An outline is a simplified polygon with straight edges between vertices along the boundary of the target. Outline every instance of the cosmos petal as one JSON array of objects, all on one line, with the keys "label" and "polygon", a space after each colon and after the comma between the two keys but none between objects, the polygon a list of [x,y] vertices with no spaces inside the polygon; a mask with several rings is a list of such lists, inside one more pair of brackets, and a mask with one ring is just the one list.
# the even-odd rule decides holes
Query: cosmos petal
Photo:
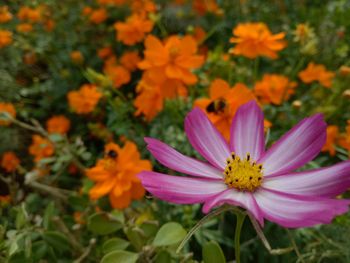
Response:
[{"label": "cosmos petal", "polygon": [[331,222],[334,217],[348,211],[350,200],[343,200],[297,195],[293,195],[281,192],[261,188],[253,194],[259,207],[264,217],[265,218],[282,226],[290,228],[309,227],[319,224],[327,224]]},{"label": "cosmos petal", "polygon": [[212,179],[222,179],[223,175],[221,171],[210,165],[206,163],[184,155],[178,152],[173,148],[158,140],[151,138],[144,138],[147,144],[147,148],[151,153],[160,163],[169,168],[179,172],[195,176],[211,178]]},{"label": "cosmos petal", "polygon": [[216,206],[219,206],[225,203],[230,205],[239,206],[248,210],[262,226],[264,223],[262,215],[253,195],[249,192],[236,191],[236,190],[232,188],[220,193],[214,197],[206,201],[202,209],[204,213],[207,213]]},{"label": "cosmos petal", "polygon": [[149,192],[155,196],[161,199],[172,203],[183,204],[189,204],[200,203],[204,202],[208,199],[225,190],[227,187],[222,181],[216,180],[203,179],[177,176],[172,176],[164,174],[153,172],[144,171],[138,174],[144,188]]},{"label": "cosmos petal", "polygon": [[246,153],[250,153],[252,160],[258,160],[264,151],[265,142],[264,141],[264,117],[263,113],[255,101],[253,100],[241,106],[237,111],[234,118],[231,126],[231,130],[230,147],[236,154],[242,158],[246,157]]},{"label": "cosmos petal", "polygon": [[305,118],[289,131],[274,144],[271,147],[268,151],[267,150],[257,162],[263,164],[264,172],[265,176],[275,175],[290,172],[302,166],[313,159],[320,151],[326,140],[326,125],[321,114],[316,114],[308,118]]},{"label": "cosmos petal", "polygon": [[301,172],[268,177],[263,182],[265,188],[282,191],[287,193],[313,196],[328,197],[335,197],[350,188],[350,161],[346,161],[329,167]]},{"label": "cosmos petal", "polygon": [[190,142],[195,149],[207,160],[214,166],[224,171],[226,164],[226,159],[230,157],[230,153],[229,148],[224,138],[209,120],[202,110],[198,108],[194,108],[186,117],[185,122],[185,131]]}]

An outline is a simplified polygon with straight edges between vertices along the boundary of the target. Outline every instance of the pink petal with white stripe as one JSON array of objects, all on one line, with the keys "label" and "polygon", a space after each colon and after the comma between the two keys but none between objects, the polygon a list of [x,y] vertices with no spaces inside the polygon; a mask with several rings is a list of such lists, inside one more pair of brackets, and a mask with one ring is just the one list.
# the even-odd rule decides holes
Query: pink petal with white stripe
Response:
[{"label": "pink petal with white stripe", "polygon": [[189,204],[200,203],[204,202],[208,199],[227,189],[227,186],[223,182],[223,181],[198,178],[185,177],[177,176],[172,176],[155,172],[143,171],[137,175],[140,179],[142,184],[146,190],[152,194],[160,199],[173,203],[182,204]]},{"label": "pink petal with white stripe", "polygon": [[179,172],[184,173],[191,175],[200,177],[204,177],[214,179],[222,179],[223,175],[221,171],[211,165],[206,163],[186,156],[178,152],[173,148],[158,140],[151,138],[144,138],[147,144],[147,148],[151,153],[160,163],[169,168]]},{"label": "pink petal with white stripe", "polygon": [[225,204],[231,204],[229,205],[239,206],[248,210],[258,221],[262,226],[264,223],[263,218],[260,210],[251,192],[246,192],[238,191],[232,188],[231,188],[206,201],[202,209],[204,213],[208,213],[212,209],[217,206]]},{"label": "pink petal with white stripe", "polygon": [[265,218],[282,226],[290,228],[309,227],[319,224],[327,224],[331,222],[334,217],[348,211],[350,201],[348,200],[331,199],[327,198],[305,196],[288,194],[276,191],[259,188],[254,194],[257,203],[264,217]]},{"label": "pink petal with white stripe", "polygon": [[317,114],[303,120],[289,131],[274,144],[257,162],[263,164],[264,172],[265,176],[275,175],[290,172],[302,166],[313,159],[320,151],[326,140],[326,125],[321,114]]},{"label": "pink petal with white stripe", "polygon": [[265,149],[264,132],[264,117],[263,113],[255,101],[250,101],[239,108],[236,113],[231,126],[231,130],[230,147],[236,154],[242,158],[245,158],[247,153],[250,153],[252,160],[258,160],[263,153]]},{"label": "pink petal with white stripe", "polygon": [[307,171],[276,176],[268,177],[264,180],[263,184],[264,188],[281,191],[288,193],[312,196],[329,197],[335,197],[350,188],[350,161],[345,161],[330,167]]},{"label": "pink petal with white stripe", "polygon": [[185,123],[185,131],[190,142],[195,149],[207,160],[214,166],[223,171],[226,165],[226,160],[230,155],[230,151],[228,145],[223,137],[219,132],[213,125],[209,120],[205,114],[199,108],[195,108],[186,116]]}]

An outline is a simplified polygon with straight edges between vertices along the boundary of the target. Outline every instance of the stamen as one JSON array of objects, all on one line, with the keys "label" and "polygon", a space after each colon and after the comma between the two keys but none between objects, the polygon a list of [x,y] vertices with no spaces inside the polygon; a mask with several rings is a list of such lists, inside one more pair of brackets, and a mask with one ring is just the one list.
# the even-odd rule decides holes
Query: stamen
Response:
[{"label": "stamen", "polygon": [[262,184],[263,175],[262,170],[263,167],[262,164],[257,164],[255,161],[251,160],[251,156],[248,152],[243,160],[232,151],[231,157],[226,160],[227,164],[224,173],[225,176],[224,181],[230,188],[234,188],[240,191],[248,191],[252,192]]}]

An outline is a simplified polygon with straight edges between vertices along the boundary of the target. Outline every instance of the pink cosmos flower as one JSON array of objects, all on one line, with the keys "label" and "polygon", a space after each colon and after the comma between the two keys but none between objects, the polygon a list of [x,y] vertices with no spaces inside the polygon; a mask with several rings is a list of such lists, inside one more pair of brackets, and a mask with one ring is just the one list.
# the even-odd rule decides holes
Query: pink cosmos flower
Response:
[{"label": "pink cosmos flower", "polygon": [[201,110],[197,108],[193,109],[187,116],[185,120],[185,131],[191,144],[208,162],[204,162],[183,155],[164,143],[152,138],[145,138],[148,149],[157,160],[164,165],[176,171],[190,175],[189,177],[167,175],[148,171],[142,172],[138,175],[146,189],[155,196],[166,201],[179,204],[185,204],[204,203],[203,212],[208,213],[211,209],[224,203],[244,208],[250,212],[263,227],[264,218],[287,228],[307,227],[322,223],[330,223],[334,217],[347,211],[350,201],[334,198],[350,187],[350,161],[346,161],[330,167],[308,171],[296,172],[294,171],[313,159],[320,151],[326,139],[326,125],[321,114],[316,114],[303,120],[289,131],[266,151],[264,140],[263,113],[255,101],[250,101],[239,108],[233,120],[231,127],[231,136],[229,145]]}]

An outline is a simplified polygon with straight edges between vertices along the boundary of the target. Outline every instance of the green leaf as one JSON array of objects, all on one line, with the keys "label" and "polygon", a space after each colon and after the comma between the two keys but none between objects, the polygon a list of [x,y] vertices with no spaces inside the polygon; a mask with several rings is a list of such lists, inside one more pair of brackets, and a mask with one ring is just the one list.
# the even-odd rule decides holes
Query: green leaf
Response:
[{"label": "green leaf", "polygon": [[41,241],[34,242],[32,245],[32,255],[34,262],[38,262],[46,255],[48,247],[46,243],[44,241],[40,240]]},{"label": "green leaf", "polygon": [[122,228],[122,225],[120,221],[116,220],[116,218],[112,216],[107,213],[100,213],[102,212],[91,215],[88,219],[88,221],[87,226],[90,231],[96,234],[101,235],[105,235],[110,234]]},{"label": "green leaf", "polygon": [[127,228],[125,231],[125,233],[128,239],[131,243],[138,251],[141,250],[144,245],[146,240],[145,239],[142,229],[140,229],[135,227],[133,228]]},{"label": "green leaf", "polygon": [[51,223],[51,219],[55,212],[55,205],[53,201],[51,201],[47,206],[44,213],[43,220],[43,225],[45,229],[49,229]]},{"label": "green leaf", "polygon": [[214,241],[208,241],[203,247],[202,252],[203,262],[206,263],[226,263],[226,261],[223,252],[220,247],[218,243]]},{"label": "green leaf", "polygon": [[104,243],[102,249],[103,247],[103,253],[106,254],[115,250],[122,250],[126,249],[129,245],[130,243],[127,241],[123,239],[119,238],[114,238],[110,239],[105,242]]},{"label": "green leaf", "polygon": [[159,252],[156,256],[154,263],[158,263],[171,262],[171,255],[165,250],[163,250]]},{"label": "green leaf", "polygon": [[136,262],[138,258],[138,254],[126,251],[121,251],[114,251],[109,253],[103,257],[100,263],[122,263],[120,262],[127,263],[134,263]]},{"label": "green leaf", "polygon": [[69,251],[70,249],[70,245],[69,241],[66,236],[59,232],[55,231],[47,231],[42,234],[43,239],[56,251],[60,253],[62,252]]},{"label": "green leaf", "polygon": [[170,222],[165,224],[161,227],[157,233],[153,243],[154,246],[167,246],[176,244],[182,241],[183,239],[186,235],[186,230],[178,223],[174,222]]}]

